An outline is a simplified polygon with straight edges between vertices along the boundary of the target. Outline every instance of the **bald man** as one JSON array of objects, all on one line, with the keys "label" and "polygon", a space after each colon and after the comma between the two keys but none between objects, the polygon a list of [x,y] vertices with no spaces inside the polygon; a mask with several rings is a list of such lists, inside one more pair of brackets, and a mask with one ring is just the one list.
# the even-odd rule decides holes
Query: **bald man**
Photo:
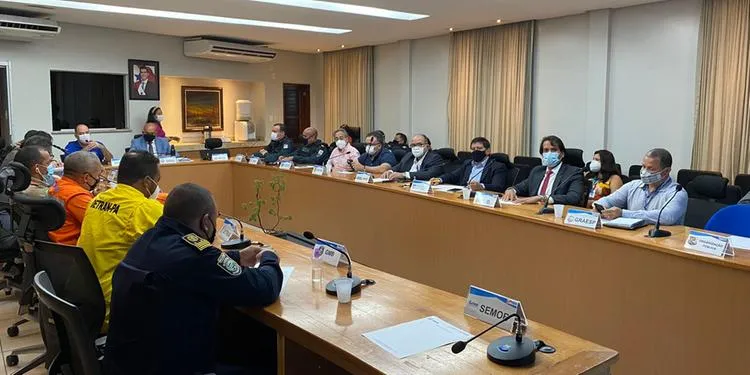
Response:
[{"label": "bald man", "polygon": [[292,155],[279,158],[280,161],[292,161],[297,164],[323,165],[327,161],[329,154],[328,146],[319,139],[318,138],[318,130],[312,127],[307,127],[302,133],[303,147],[296,149]]},{"label": "bald man", "polygon": [[96,153],[84,151],[78,151],[67,156],[65,162],[63,176],[50,191],[50,195],[63,203],[66,213],[66,218],[62,227],[55,231],[49,233],[50,239],[55,242],[75,246],[80,235],[81,227],[85,213],[94,195],[93,192],[98,184],[104,169]]},{"label": "bald man", "polygon": [[142,136],[132,140],[131,144],[130,151],[134,151],[138,150],[142,151],[146,151],[158,157],[163,156],[168,156],[170,153],[170,147],[169,140],[166,138],[157,136],[158,123],[152,122],[148,122],[143,126]]},{"label": "bald man", "polygon": [[111,162],[112,156],[111,152],[106,147],[103,143],[92,140],[92,139],[89,127],[85,124],[81,123],[76,126],[75,131],[75,136],[76,140],[68,143],[65,148],[65,157],[79,151],[85,151],[94,153],[99,159],[101,163],[108,164]]}]

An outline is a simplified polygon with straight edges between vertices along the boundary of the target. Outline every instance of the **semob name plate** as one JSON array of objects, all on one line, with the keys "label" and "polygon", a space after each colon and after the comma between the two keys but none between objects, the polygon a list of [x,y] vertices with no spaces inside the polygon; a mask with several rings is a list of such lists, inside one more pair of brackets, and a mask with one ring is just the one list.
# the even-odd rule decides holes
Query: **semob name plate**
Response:
[{"label": "semob name plate", "polygon": [[415,193],[429,194],[431,188],[431,184],[427,181],[415,180],[411,182],[410,192]]},{"label": "semob name plate", "polygon": [[325,168],[326,167],[317,165],[313,167],[312,174],[315,175],[324,175],[325,171]]},{"label": "semob name plate", "polygon": [[477,205],[490,208],[494,208],[498,201],[498,195],[490,193],[484,192],[476,192],[475,197],[473,203]]},{"label": "semob name plate", "polygon": [[279,164],[279,169],[286,170],[291,170],[293,166],[293,162],[291,161],[284,161]]},{"label": "semob name plate", "polygon": [[358,172],[355,178],[355,182],[360,183],[368,183],[372,182],[372,177],[369,173],[365,172]]},{"label": "semob name plate", "polygon": [[227,153],[219,153],[215,154],[211,154],[211,160],[214,161],[228,161],[229,159],[229,154]]},{"label": "semob name plate", "polygon": [[160,164],[174,164],[178,163],[178,161],[177,157],[173,156],[169,156],[171,157],[161,157],[160,160]]},{"label": "semob name plate", "polygon": [[[521,302],[487,290],[471,285],[468,292],[467,301],[464,310],[465,314],[471,316],[489,324],[494,324],[512,314],[518,314],[522,323],[526,325],[526,317]],[[513,318],[499,325],[499,327],[509,332],[512,331],[513,323]]]},{"label": "semob name plate", "polygon": [[722,258],[726,255],[733,256],[734,252],[730,246],[730,240],[728,236],[723,236],[695,230],[691,230],[689,233],[685,243],[684,248],[712,256]]},{"label": "semob name plate", "polygon": [[250,157],[249,160],[249,164],[256,165],[258,165],[260,161],[260,158],[256,157]]},{"label": "semob name plate", "polygon": [[564,224],[574,226],[590,229],[597,229],[602,227],[600,214],[589,211],[573,209],[569,209],[565,218]]}]

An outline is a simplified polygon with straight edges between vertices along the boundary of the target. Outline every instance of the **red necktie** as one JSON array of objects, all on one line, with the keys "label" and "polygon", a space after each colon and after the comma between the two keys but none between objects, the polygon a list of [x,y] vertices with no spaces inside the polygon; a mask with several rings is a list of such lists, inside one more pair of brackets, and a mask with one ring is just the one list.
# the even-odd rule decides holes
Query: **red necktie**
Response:
[{"label": "red necktie", "polygon": [[547,188],[550,178],[550,177],[553,173],[553,170],[549,169],[547,171],[540,190],[539,194],[544,195],[546,194]]}]

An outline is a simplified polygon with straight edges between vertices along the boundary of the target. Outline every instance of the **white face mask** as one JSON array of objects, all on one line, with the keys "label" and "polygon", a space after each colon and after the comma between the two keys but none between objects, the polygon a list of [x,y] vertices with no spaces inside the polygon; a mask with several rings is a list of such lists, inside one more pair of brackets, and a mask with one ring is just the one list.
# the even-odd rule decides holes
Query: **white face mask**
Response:
[{"label": "white face mask", "polygon": [[377,150],[376,146],[372,145],[367,145],[366,148],[366,153],[370,155],[372,155],[376,154],[378,150]]},{"label": "white face mask", "polygon": [[592,160],[590,163],[590,171],[596,173],[598,173],[601,169],[601,162],[596,160]]},{"label": "white face mask", "polygon": [[647,168],[642,168],[640,173],[641,179],[641,181],[645,184],[655,184],[660,182],[664,179],[662,176],[663,169],[662,171],[652,172],[646,169]]},{"label": "white face mask", "polygon": [[338,141],[337,139],[335,143],[338,149],[343,150],[347,145],[348,144],[346,140],[343,140],[339,139]]},{"label": "white face mask", "polygon": [[153,182],[156,187],[155,187],[154,191],[150,194],[149,199],[153,199],[155,200],[158,196],[160,194],[161,190],[158,184],[152,178],[148,177],[147,178],[152,182]]},{"label": "white face mask", "polygon": [[156,115],[155,118],[158,122],[163,122],[165,117],[163,116],[165,115]]},{"label": "white face mask", "polygon": [[412,154],[413,154],[415,158],[419,158],[424,155],[424,151],[425,151],[423,146],[416,146],[411,148]]},{"label": "white face mask", "polygon": [[271,135],[271,140],[274,141],[278,140],[278,133],[276,132],[272,132]]},{"label": "white face mask", "polygon": [[88,133],[84,134],[80,134],[79,137],[79,141],[83,143],[89,143],[91,140],[91,135]]}]

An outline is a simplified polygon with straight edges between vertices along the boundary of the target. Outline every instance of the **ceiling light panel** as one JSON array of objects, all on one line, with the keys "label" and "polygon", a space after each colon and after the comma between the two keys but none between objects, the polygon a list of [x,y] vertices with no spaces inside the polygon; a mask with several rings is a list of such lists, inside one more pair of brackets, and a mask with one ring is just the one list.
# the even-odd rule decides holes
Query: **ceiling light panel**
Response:
[{"label": "ceiling light panel", "polygon": [[326,1],[314,0],[250,0],[256,2],[274,4],[288,6],[312,9],[335,12],[354,14],[367,16],[384,18],[410,21],[417,20],[429,17],[429,15],[409,13],[373,7],[349,4]]},{"label": "ceiling light panel", "polygon": [[5,2],[11,3],[77,10],[116,14],[130,15],[181,20],[225,24],[245,26],[261,27],[330,34],[344,34],[352,31],[347,29],[332,28],[295,24],[236,18],[189,13],[109,5],[62,0],[1,0]]}]

